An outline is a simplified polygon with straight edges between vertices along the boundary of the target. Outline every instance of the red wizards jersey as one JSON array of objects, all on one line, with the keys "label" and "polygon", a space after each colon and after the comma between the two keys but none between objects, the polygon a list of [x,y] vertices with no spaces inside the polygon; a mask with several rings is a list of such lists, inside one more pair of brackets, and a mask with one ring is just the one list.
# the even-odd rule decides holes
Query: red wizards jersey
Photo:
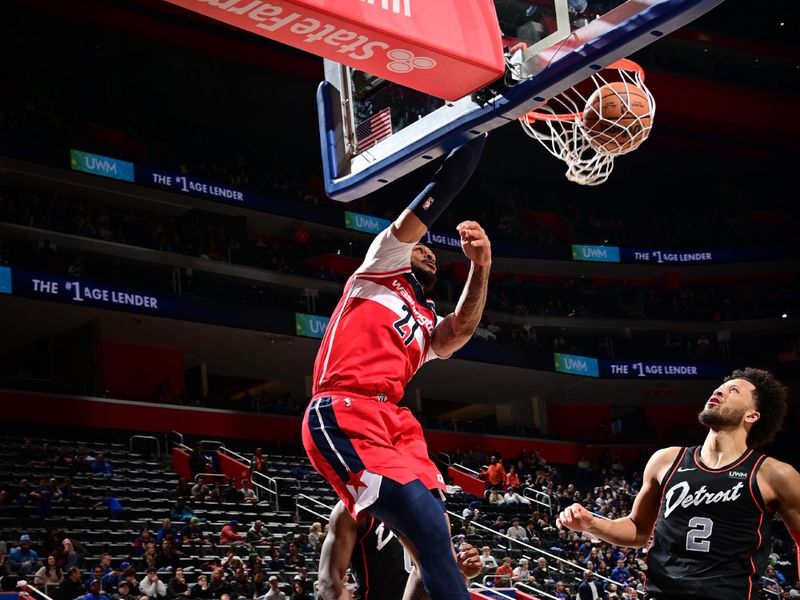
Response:
[{"label": "red wizards jersey", "polygon": [[401,401],[407,382],[426,361],[437,357],[431,348],[432,335],[438,319],[432,303],[426,299],[420,285],[411,272],[411,253],[415,244],[398,241],[389,229],[385,229],[372,243],[362,264],[346,283],[343,295],[332,315],[315,361],[313,395],[338,392],[362,395],[393,403]]}]

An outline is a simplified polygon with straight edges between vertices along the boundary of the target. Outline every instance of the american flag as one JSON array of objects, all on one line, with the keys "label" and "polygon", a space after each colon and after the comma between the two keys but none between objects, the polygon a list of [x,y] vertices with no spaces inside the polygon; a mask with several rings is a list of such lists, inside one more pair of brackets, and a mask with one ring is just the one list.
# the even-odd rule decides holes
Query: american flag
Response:
[{"label": "american flag", "polygon": [[364,150],[392,134],[392,129],[390,108],[387,107],[356,126],[356,145],[359,152]]}]

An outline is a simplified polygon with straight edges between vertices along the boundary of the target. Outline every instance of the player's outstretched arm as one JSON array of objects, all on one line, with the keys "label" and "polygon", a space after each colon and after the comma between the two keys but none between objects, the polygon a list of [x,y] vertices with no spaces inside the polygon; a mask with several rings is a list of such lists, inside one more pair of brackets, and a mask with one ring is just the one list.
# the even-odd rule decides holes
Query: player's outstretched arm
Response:
[{"label": "player's outstretched arm", "polygon": [[343,583],[357,539],[358,524],[347,511],[344,505],[340,500],[332,511],[329,520],[329,530],[326,536],[321,550],[318,573],[320,596],[323,600],[350,600],[350,593],[346,588]]},{"label": "player's outstretched arm", "polygon": [[437,325],[432,338],[432,349],[438,356],[447,357],[465,345],[471,338],[481,319],[486,300],[489,276],[492,259],[490,240],[480,224],[474,221],[464,221],[457,226],[463,252],[472,263],[466,283],[454,312],[448,315]]},{"label": "player's outstretched arm", "polygon": [[577,531],[582,531],[615,545],[626,547],[641,547],[647,544],[658,516],[661,494],[661,482],[681,449],[672,447],[660,450],[652,455],[644,471],[642,487],[634,502],[630,515],[619,519],[610,520],[596,517],[580,504],[573,504],[562,511],[557,519],[556,524],[559,528],[564,526]]},{"label": "player's outstretched arm", "polygon": [[400,242],[415,243],[419,241],[437,218],[442,215],[452,201],[464,187],[474,171],[479,161],[487,135],[482,134],[452,151],[430,182],[414,200],[401,214],[392,225],[392,233]]}]

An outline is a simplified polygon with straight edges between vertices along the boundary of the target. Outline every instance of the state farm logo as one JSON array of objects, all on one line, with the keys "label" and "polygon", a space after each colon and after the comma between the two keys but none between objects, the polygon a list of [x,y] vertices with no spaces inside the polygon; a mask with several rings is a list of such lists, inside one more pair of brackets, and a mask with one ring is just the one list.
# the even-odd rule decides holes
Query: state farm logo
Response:
[{"label": "state farm logo", "polygon": [[413,52],[403,49],[394,49],[386,53],[390,61],[387,65],[388,69],[396,73],[408,73],[415,69],[430,69],[435,67],[437,63],[434,59],[427,57],[417,57]]},{"label": "state farm logo", "polygon": [[[395,14],[402,14],[407,17],[411,17],[411,0],[380,0],[380,7],[384,10],[392,12]],[[376,0],[361,0],[362,3],[366,3],[369,5],[376,5]]]}]

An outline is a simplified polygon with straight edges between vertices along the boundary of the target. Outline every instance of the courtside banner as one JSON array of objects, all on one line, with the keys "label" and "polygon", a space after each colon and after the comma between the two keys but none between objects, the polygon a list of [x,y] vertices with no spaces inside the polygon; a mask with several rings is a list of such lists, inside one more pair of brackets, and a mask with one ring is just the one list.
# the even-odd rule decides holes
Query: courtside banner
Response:
[{"label": "courtside banner", "polygon": [[493,0],[323,0],[166,0],[176,5],[256,34],[447,100],[457,100],[501,77],[505,67],[499,26]]}]

